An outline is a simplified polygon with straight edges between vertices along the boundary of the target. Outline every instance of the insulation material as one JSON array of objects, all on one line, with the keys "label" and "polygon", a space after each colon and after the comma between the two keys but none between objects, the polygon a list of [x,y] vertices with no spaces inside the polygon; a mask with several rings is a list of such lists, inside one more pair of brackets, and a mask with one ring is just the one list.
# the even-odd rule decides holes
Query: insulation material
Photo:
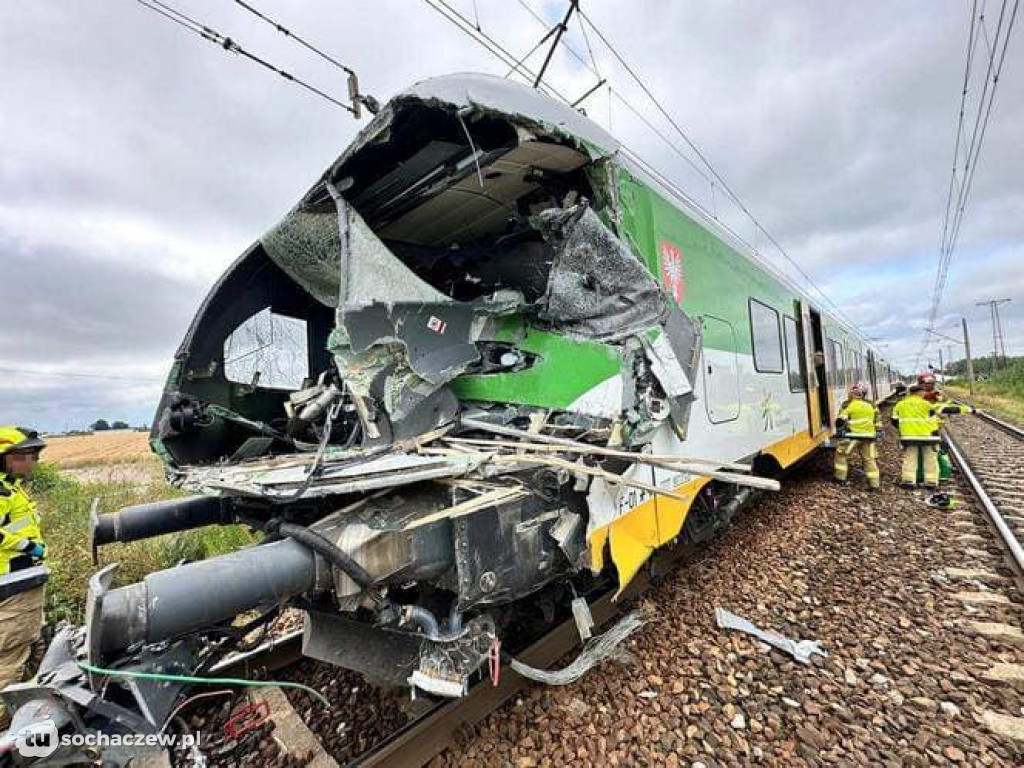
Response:
[{"label": "insulation material", "polygon": [[622,338],[663,322],[668,310],[664,294],[648,270],[626,245],[611,231],[588,206],[579,205],[566,209],[549,209],[538,215],[538,227],[556,253],[546,292],[540,303],[539,317],[560,332],[595,338]]},{"label": "insulation material", "polygon": [[670,397],[679,397],[692,393],[693,389],[686,370],[678,359],[665,333],[660,328],[642,338],[644,350],[652,371],[662,387],[666,395]]}]

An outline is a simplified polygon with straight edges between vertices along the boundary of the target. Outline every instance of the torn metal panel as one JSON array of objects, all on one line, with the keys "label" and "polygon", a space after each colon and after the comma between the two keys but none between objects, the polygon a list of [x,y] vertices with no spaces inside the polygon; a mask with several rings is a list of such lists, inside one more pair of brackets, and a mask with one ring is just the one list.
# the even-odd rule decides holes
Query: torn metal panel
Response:
[{"label": "torn metal panel", "polygon": [[789,654],[796,660],[804,664],[810,664],[812,657],[816,654],[827,658],[829,654],[815,641],[805,639],[796,641],[777,633],[761,629],[748,620],[741,617],[723,608],[716,608],[715,614],[717,625],[722,628],[737,630],[754,636],[766,643]]},{"label": "torn metal panel", "polygon": [[[426,480],[464,476],[480,465],[481,458],[471,454],[440,456],[423,456],[416,454],[389,454],[368,458],[355,452],[345,456],[326,457],[319,471],[302,493],[302,498],[345,494],[406,485]],[[229,492],[269,498],[291,497],[305,485],[310,471],[312,457],[295,457],[285,461],[279,459],[250,462],[234,466],[194,467],[183,472],[182,487],[209,493]]]},{"label": "torn metal panel", "polygon": [[693,392],[693,387],[689,379],[687,371],[677,357],[665,333],[660,327],[642,337],[644,351],[651,366],[652,372],[658,380],[666,395],[673,397],[680,397]]},{"label": "torn metal panel", "polygon": [[567,209],[549,209],[538,216],[538,227],[556,252],[546,292],[540,303],[539,317],[558,331],[592,338],[621,339],[662,322],[667,313],[668,306],[664,294],[649,271],[624,242],[617,237],[588,206],[580,205]]},{"label": "torn metal panel", "polygon": [[540,92],[502,78],[482,74],[462,73],[462,74],[433,78],[419,82],[397,97],[398,102],[411,98],[426,102],[439,102],[453,105],[457,108],[472,107],[485,110],[495,110],[509,115],[520,116],[528,122],[541,125],[584,140],[610,154],[618,150],[619,142],[580,112],[568,105],[546,96]]}]

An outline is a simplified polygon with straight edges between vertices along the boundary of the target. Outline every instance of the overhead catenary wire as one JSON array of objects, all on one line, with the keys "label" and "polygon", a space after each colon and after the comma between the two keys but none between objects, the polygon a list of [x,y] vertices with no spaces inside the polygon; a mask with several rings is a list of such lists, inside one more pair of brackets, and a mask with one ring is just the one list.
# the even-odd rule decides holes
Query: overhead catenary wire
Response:
[{"label": "overhead catenary wire", "polygon": [[810,276],[788,253],[775,237],[766,229],[717,170],[703,152],[665,108],[637,72],[625,59],[585,12],[581,8],[579,13],[582,20],[588,25],[598,38],[637,84],[662,116],[666,119],[715,179],[718,185],[750,220],[803,279],[843,320],[852,326],[857,326]]},{"label": "overhead catenary wire", "polygon": [[[708,212],[687,193],[629,146],[621,142],[620,151],[634,161],[646,172],[662,184],[666,191],[697,212],[705,216],[708,222],[719,227],[751,253],[759,263],[783,283],[794,287],[794,282],[781,272],[769,261],[763,258],[754,246],[718,219],[717,215]],[[422,0],[426,5],[438,13],[507,66],[513,65],[516,61],[513,55],[482,30],[476,30],[468,19],[443,0]],[[805,273],[776,242],[776,246],[833,309],[838,320],[852,330],[858,327]],[[549,84],[541,84],[539,89],[572,106],[572,102]],[[547,29],[548,24],[531,9],[523,0],[519,0],[519,4]],[[523,64],[519,73],[528,78],[533,73]],[[585,59],[575,53],[575,58],[586,65]],[[609,85],[609,107],[611,103],[611,89]],[[616,92],[616,99],[622,99],[622,95]],[[748,218],[753,216],[747,211]],[[565,40],[560,43],[565,46]]]},{"label": "overhead catenary wire", "polygon": [[964,110],[975,46],[982,31],[988,34],[984,22],[984,8],[975,16],[976,4],[972,6],[972,14],[966,58],[965,73],[954,153],[954,165],[951,175],[932,297],[928,318],[915,362],[915,368],[924,356],[932,340],[928,334],[933,330],[944,294],[950,267],[959,236],[988,127],[1010,40],[1019,8],[1019,0],[1015,0],[1008,21],[1005,16],[1009,0],[1003,0],[994,36],[994,42],[988,46],[989,54],[982,89],[966,149],[960,183],[956,185],[959,150],[964,134]]},{"label": "overhead catenary wire", "polygon": [[[978,33],[978,11],[977,0],[973,0],[972,4],[966,51],[964,73],[956,136],[954,145],[953,162],[947,194],[937,267],[928,318],[915,364],[915,369],[929,342],[928,333],[934,326],[938,308],[944,288],[946,270],[947,246],[949,233],[950,215],[954,209],[953,202],[960,156],[960,149],[964,131],[967,95],[969,91],[971,68],[977,43],[980,37]],[[981,14],[983,19],[984,9],[984,0],[982,0]]]},{"label": "overhead catenary wire", "polygon": [[268,17],[250,4],[240,0],[233,0],[236,4],[273,27],[282,34],[333,65],[350,75],[355,75],[354,70],[310,43],[275,20]]},{"label": "overhead catenary wire", "polygon": [[330,95],[330,94],[247,50],[231,38],[192,18],[160,0],[135,0],[138,4],[172,21],[229,52],[239,55],[278,75],[284,79],[355,115],[357,111],[354,107]]},{"label": "overhead catenary wire", "polygon": [[[968,161],[967,176],[962,185],[963,191],[958,201],[958,213],[951,237],[950,249],[954,248],[957,241],[964,211],[969,197],[979,158],[983,145],[1002,71],[1010,38],[1019,7],[1019,0],[1015,0],[1002,45],[999,62],[991,76],[991,83],[992,87],[979,130],[976,122],[976,129],[972,135],[973,159],[971,154],[968,155]],[[977,136],[976,143],[973,136]]]},{"label": "overhead catenary wire", "polygon": [[[507,66],[514,67],[517,63],[516,57],[484,31],[476,29],[473,23],[456,9],[443,0],[421,0],[429,7],[455,26],[461,31],[487,50]],[[539,88],[542,92],[552,95],[567,103],[570,102],[566,96],[547,84],[542,84]],[[520,64],[515,73],[523,75],[528,81],[536,75],[524,64]]]}]

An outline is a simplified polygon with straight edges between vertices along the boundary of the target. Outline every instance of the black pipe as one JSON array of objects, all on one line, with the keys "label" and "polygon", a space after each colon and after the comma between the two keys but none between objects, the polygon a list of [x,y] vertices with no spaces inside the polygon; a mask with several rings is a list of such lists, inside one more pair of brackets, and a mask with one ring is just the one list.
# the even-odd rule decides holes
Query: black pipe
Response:
[{"label": "black pipe", "polygon": [[103,595],[95,627],[100,636],[93,641],[102,653],[112,653],[137,643],[159,642],[178,635],[215,625],[260,605],[279,604],[294,596],[313,593],[317,590],[315,555],[299,541],[284,540],[245,548],[227,554],[151,573],[141,582],[111,590]]},{"label": "black pipe", "polygon": [[273,520],[266,525],[267,532],[277,532],[302,544],[327,559],[329,563],[341,570],[363,589],[368,591],[373,585],[373,578],[363,567],[334,543],[307,527],[283,521]]},{"label": "black pipe", "polygon": [[123,508],[115,513],[92,517],[90,540],[94,548],[115,542],[129,542],[169,533],[179,532],[214,524],[228,524],[234,521],[229,501],[215,497],[199,495],[189,497],[136,505]]}]

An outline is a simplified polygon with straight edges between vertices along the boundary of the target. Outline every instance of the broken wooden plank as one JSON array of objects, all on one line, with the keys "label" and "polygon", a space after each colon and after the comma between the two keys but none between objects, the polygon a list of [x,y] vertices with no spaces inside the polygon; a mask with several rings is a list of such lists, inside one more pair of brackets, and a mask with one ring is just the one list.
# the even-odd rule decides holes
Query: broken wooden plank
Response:
[{"label": "broken wooden plank", "polygon": [[633,452],[619,451],[583,444],[571,447],[567,446],[470,438],[445,437],[445,441],[453,444],[497,448],[502,447],[515,450],[520,454],[524,451],[572,453],[619,458],[682,472],[708,477],[730,483],[752,487],[757,489],[776,491],[781,487],[778,481],[771,479],[720,471],[701,466],[694,466],[686,460],[670,457]]},{"label": "broken wooden plank", "polygon": [[[751,472],[751,467],[746,464],[694,457],[676,456],[668,454],[644,454],[592,445],[571,439],[529,432],[464,417],[459,423],[464,427],[511,437],[525,438],[530,441],[576,449],[585,452],[612,457],[635,459],[639,456],[645,457],[649,460],[706,465],[739,472]],[[448,438],[468,440],[473,438]]]}]

